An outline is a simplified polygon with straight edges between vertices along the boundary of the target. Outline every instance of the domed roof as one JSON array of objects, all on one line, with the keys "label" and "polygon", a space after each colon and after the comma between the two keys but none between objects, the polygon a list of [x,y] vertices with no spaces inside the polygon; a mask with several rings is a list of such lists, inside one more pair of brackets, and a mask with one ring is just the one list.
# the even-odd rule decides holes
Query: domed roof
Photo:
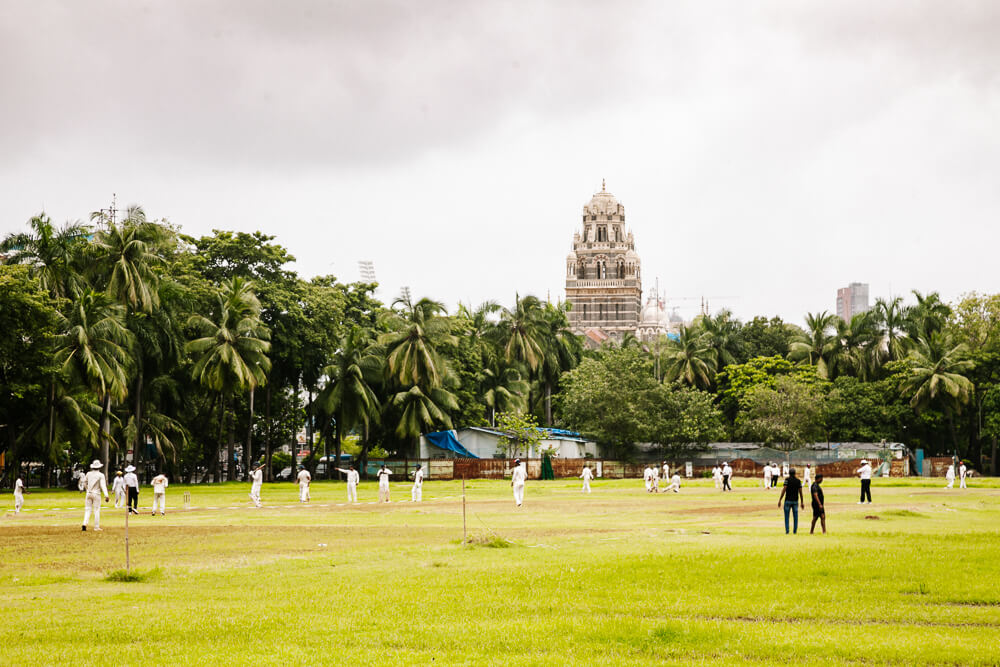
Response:
[{"label": "domed roof", "polygon": [[668,316],[662,305],[654,294],[647,299],[647,302],[641,313],[641,326],[665,327],[669,322]]},{"label": "domed roof", "polygon": [[574,261],[578,258],[576,252],[571,250],[568,254],[567,256],[567,260],[570,261]]},{"label": "domed roof", "polygon": [[617,214],[623,213],[623,207],[612,194],[606,191],[605,184],[602,180],[602,190],[594,194],[589,203],[584,206],[584,214],[590,215],[594,214],[598,215]]}]

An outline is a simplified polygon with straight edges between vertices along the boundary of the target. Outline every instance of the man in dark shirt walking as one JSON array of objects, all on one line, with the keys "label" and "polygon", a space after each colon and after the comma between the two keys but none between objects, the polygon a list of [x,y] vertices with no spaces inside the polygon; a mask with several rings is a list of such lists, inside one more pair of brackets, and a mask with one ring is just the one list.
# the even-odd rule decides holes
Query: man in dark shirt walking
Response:
[{"label": "man in dark shirt walking", "polygon": [[798,521],[798,511],[800,505],[804,510],[804,496],[801,482],[797,477],[795,468],[790,468],[788,476],[785,480],[778,502],[779,509],[782,507],[782,500],[784,500],[784,506],[783,504],[786,535],[789,531],[789,513],[793,511],[794,517],[794,533],[797,533]]},{"label": "man in dark shirt walking", "polygon": [[821,523],[823,535],[826,531],[824,495],[821,485],[823,478],[823,474],[818,474],[811,488],[812,507],[813,515],[810,531],[811,535],[813,532],[818,519]]}]

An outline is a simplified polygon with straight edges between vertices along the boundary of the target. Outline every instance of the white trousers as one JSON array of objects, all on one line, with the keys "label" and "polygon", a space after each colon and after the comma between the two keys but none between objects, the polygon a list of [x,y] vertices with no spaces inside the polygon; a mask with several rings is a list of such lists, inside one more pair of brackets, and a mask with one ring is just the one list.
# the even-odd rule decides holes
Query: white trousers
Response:
[{"label": "white trousers", "polygon": [[590,480],[585,479],[583,482],[582,488],[582,492],[585,493],[591,493],[591,491]]},{"label": "white trousers", "polygon": [[165,512],[165,493],[153,493],[152,513],[155,514],[159,505],[159,510],[162,516]]},{"label": "white trousers", "polygon": [[300,502],[306,502],[310,500],[309,484],[300,483],[299,488],[299,492]]},{"label": "white trousers", "polygon": [[252,485],[251,491],[249,495],[254,504],[259,507],[261,504],[260,491],[261,493],[261,485],[256,483]]},{"label": "white trousers", "polygon": [[379,502],[390,502],[390,490],[388,484],[383,487],[380,483],[379,487],[378,496]]},{"label": "white trousers", "polygon": [[411,502],[422,502],[422,485],[418,485],[414,484],[411,490]]},{"label": "white trousers", "polygon": [[523,484],[515,484],[513,487],[513,494],[515,502],[517,506],[521,506],[523,502],[525,485]]},{"label": "white trousers", "polygon": [[19,494],[14,494],[15,514],[20,512],[24,502],[24,498],[23,495],[18,493]]},{"label": "white trousers", "polygon": [[771,478],[769,477],[764,477],[764,488],[771,488]]},{"label": "white trousers", "polygon": [[966,478],[964,476],[960,478],[960,488],[967,488],[966,482]]},{"label": "white trousers", "polygon": [[671,483],[667,488],[666,490],[670,491],[671,490],[675,492],[675,493],[679,491],[679,484],[675,484]]},{"label": "white trousers", "polygon": [[946,488],[953,488],[954,482],[954,478],[948,478]]},{"label": "white trousers", "polygon": [[357,503],[357,485],[352,483],[348,483],[347,486],[348,502]]},{"label": "white trousers", "polygon": [[85,510],[83,524],[84,526],[88,525],[90,519],[91,513],[93,513],[94,519],[94,529],[100,528],[101,495],[93,493],[87,493],[85,501]]},{"label": "white trousers", "polygon": [[114,506],[116,509],[125,506],[125,492],[123,488],[119,490],[115,491],[115,502]]}]

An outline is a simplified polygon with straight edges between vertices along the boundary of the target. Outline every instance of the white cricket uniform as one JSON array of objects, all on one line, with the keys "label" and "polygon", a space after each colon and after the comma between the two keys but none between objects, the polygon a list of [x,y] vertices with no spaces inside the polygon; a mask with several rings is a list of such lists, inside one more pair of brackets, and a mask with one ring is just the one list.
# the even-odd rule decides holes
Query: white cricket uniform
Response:
[{"label": "white cricket uniform", "polygon": [[804,486],[809,487],[811,484],[811,471],[810,467],[806,466],[803,473],[803,482]]},{"label": "white cricket uniform", "polygon": [[652,492],[652,469],[648,465],[644,472],[644,481],[647,492]]},{"label": "white cricket uniform", "polygon": [[424,476],[424,473],[422,469],[418,469],[414,474],[414,482],[411,491],[411,502],[422,502],[422,484]]},{"label": "white cricket uniform", "polygon": [[310,490],[311,474],[306,470],[304,469],[298,472],[297,478],[299,489],[300,502],[308,502],[310,499]]},{"label": "white cricket uniform", "polygon": [[523,502],[526,477],[526,466],[522,463],[513,469],[512,474],[512,486],[514,499],[517,506],[521,506]]},{"label": "white cricket uniform", "polygon": [[681,481],[680,475],[676,473],[672,476],[671,483],[668,488],[668,490],[673,490],[676,494],[679,490]]},{"label": "white cricket uniform", "polygon": [[955,480],[955,472],[954,465],[950,465],[946,472],[946,477],[947,483],[946,488],[952,488]]},{"label": "white cricket uniform", "polygon": [[763,472],[764,478],[764,484],[765,488],[770,488],[772,479],[772,470],[770,466],[764,466]]},{"label": "white cricket uniform", "polygon": [[670,468],[668,463],[664,463],[662,467],[662,478],[665,480],[670,478],[670,474],[669,472]]},{"label": "white cricket uniform", "polygon": [[592,471],[589,467],[585,467],[582,472],[580,476],[583,480],[582,493],[591,493],[591,488],[590,483],[594,476]]},{"label": "white cricket uniform", "polygon": [[348,496],[348,502],[357,503],[357,487],[360,480],[360,476],[358,471],[338,468],[337,470],[347,476],[346,480]]},{"label": "white cricket uniform", "polygon": [[112,491],[115,497],[115,501],[114,508],[121,508],[125,503],[125,482],[123,477],[119,475],[116,475],[112,484]]},{"label": "white cricket uniform", "polygon": [[967,488],[966,484],[967,468],[963,462],[959,468],[960,488]]},{"label": "white cricket uniform", "polygon": [[88,524],[92,512],[94,517],[94,529],[100,529],[100,514],[102,497],[108,497],[108,491],[104,474],[98,469],[92,469],[84,476],[84,490],[86,494],[83,527]]},{"label": "white cricket uniform", "polygon": [[721,468],[715,466],[712,470],[712,476],[714,483],[716,489],[721,488],[722,484],[722,477]]},{"label": "white cricket uniform", "polygon": [[158,507],[161,516],[165,514],[165,491],[168,485],[168,480],[165,475],[161,474],[155,477],[152,481],[153,491],[153,496],[152,513],[155,514]]},{"label": "white cricket uniform", "polygon": [[257,469],[251,473],[251,479],[252,483],[251,490],[249,495],[251,500],[257,508],[261,506],[261,491],[263,479],[263,473],[262,469]]},{"label": "white cricket uniform", "polygon": [[15,514],[20,512],[24,502],[23,491],[24,486],[23,481],[18,477],[15,482],[13,494],[14,498]]},{"label": "white cricket uniform", "polygon": [[654,493],[657,493],[659,489],[659,479],[660,479],[658,466],[651,467],[651,477],[652,489]]},{"label": "white cricket uniform", "polygon": [[379,502],[390,502],[390,494],[389,477],[393,472],[387,468],[382,468],[377,473],[379,488]]}]

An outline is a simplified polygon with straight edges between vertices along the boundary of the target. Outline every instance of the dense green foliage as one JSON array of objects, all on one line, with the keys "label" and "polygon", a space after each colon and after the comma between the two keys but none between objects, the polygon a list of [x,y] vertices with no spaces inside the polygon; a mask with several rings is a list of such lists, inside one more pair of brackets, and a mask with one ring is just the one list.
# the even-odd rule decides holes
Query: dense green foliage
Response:
[{"label": "dense green foliage", "polygon": [[890,440],[924,448],[930,455],[956,451],[980,468],[994,458],[1000,413],[1000,296],[971,294],[949,305],[936,294],[913,293],[913,306],[896,297],[846,321],[824,312],[807,314],[804,328],[759,316],[744,324],[727,311],[702,316],[652,345],[627,335],[619,344],[585,352],[582,339],[570,333],[566,307],[519,295],[510,307],[489,302],[448,313],[443,303],[404,294],[386,307],[375,296],[376,284],[339,282],[333,275],[304,279],[288,268],[295,259],[269,235],[222,231],[196,239],[132,206],[119,221],[102,212],[86,223],[55,226],[43,213],[0,243],[0,324],[8,335],[0,343],[0,451],[10,463],[30,462],[44,466],[46,483],[52,470],[98,457],[108,463],[132,459],[191,481],[232,479],[254,462],[299,439],[312,467],[322,456],[340,454],[346,437],[359,440],[362,459],[373,449],[393,455],[414,455],[419,435],[430,430],[495,423],[499,412],[534,423],[579,430],[617,455],[630,456],[642,442],[669,454],[721,439],[745,439],[787,448],[815,441]]}]

